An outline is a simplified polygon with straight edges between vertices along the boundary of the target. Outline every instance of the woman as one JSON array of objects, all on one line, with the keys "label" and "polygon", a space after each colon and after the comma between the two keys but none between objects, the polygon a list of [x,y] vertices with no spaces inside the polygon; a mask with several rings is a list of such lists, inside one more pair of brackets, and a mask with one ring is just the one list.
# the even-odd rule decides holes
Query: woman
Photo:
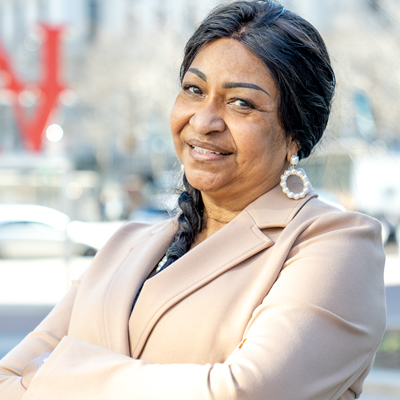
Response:
[{"label": "woman", "polygon": [[177,155],[184,167],[184,190],[179,201],[182,212],[179,218],[152,226],[130,222],[117,232],[95,258],[91,266],[44,321],[1,361],[0,393],[3,400],[173,399],[177,400],[212,399],[291,400],[354,399],[360,395],[363,382],[370,369],[385,326],[383,271],[384,258],[378,222],[361,214],[341,211],[319,200],[303,174],[297,172],[302,181],[298,188],[289,182],[298,158],[306,158],[320,138],[327,124],[335,81],[325,46],[320,36],[310,24],[273,1],[235,2],[218,7],[202,23],[187,44],[181,71],[182,88],[171,114],[171,129]]}]

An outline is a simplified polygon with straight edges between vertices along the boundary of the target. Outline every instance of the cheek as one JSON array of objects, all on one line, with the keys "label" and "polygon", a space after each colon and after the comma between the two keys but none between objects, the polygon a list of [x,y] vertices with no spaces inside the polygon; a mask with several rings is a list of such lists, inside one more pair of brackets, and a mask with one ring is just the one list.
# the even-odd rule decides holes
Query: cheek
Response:
[{"label": "cheek", "polygon": [[239,154],[243,155],[243,161],[250,162],[254,165],[259,165],[260,162],[263,165],[281,165],[286,160],[286,150],[287,146],[286,141],[280,129],[276,129],[269,127],[266,129],[260,129],[259,128],[248,132],[244,137],[237,138],[236,143],[242,150]]},{"label": "cheek", "polygon": [[182,105],[177,99],[173,108],[171,112],[170,119],[170,127],[174,144],[175,152],[181,161],[181,155],[183,144],[181,138],[181,132],[186,123],[185,124],[184,111]]},{"label": "cheek", "polygon": [[179,100],[179,95],[171,112],[170,119],[170,127],[175,141],[175,137],[178,136],[183,128],[188,122],[190,118],[190,113],[187,106],[183,102]]},{"label": "cheek", "polygon": [[175,140],[176,131],[177,132],[180,130],[178,129],[179,123],[179,116],[177,104],[175,102],[175,104],[172,110],[171,109],[170,120],[170,127],[172,134]]}]

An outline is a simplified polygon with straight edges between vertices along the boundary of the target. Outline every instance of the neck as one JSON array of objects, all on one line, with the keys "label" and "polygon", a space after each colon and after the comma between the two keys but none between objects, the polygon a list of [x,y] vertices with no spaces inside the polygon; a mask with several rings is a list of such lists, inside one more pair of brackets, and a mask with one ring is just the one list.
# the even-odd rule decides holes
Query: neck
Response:
[{"label": "neck", "polygon": [[208,225],[225,225],[233,219],[241,212],[244,207],[231,207],[225,204],[220,204],[216,202],[206,194],[202,193],[202,195],[204,206],[204,222]]},{"label": "neck", "polygon": [[233,219],[241,212],[244,207],[239,209],[228,208],[219,204],[215,202],[208,196],[203,193],[202,194],[204,206],[203,221],[203,227],[202,231],[198,234],[192,246],[194,247],[213,234],[223,227]]},{"label": "neck", "polygon": [[279,180],[268,185],[260,185],[259,187],[255,187],[250,191],[241,191],[240,195],[236,195],[233,191],[229,191],[229,195],[222,196],[218,197],[202,192],[201,193],[204,205],[203,222],[203,227],[201,232],[196,237],[191,247],[194,247],[219,230],[231,221],[246,207],[260,196],[275,186],[280,181]]}]

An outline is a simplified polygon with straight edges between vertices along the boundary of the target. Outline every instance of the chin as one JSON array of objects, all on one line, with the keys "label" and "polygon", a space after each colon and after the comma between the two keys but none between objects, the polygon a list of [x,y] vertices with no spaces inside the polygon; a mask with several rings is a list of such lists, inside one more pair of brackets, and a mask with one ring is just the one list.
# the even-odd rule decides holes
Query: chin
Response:
[{"label": "chin", "polygon": [[193,172],[186,172],[186,177],[191,186],[198,190],[202,192],[209,193],[214,192],[220,189],[224,186],[224,179],[216,174],[208,173],[201,171],[197,173]]}]

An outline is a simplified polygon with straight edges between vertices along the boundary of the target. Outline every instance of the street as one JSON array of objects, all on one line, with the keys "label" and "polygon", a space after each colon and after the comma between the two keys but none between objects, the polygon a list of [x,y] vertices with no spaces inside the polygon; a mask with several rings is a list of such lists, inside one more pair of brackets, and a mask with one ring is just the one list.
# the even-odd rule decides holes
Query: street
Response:
[{"label": "street", "polygon": [[22,340],[49,312],[66,291],[72,279],[77,278],[91,261],[91,257],[73,258],[68,264],[61,259],[11,260],[0,260],[0,357],[4,356],[8,351]]},{"label": "street", "polygon": [[36,327],[45,316],[49,313],[52,308],[52,305],[0,305],[0,358],[2,358],[7,352],[21,341],[26,335],[29,332]]}]

